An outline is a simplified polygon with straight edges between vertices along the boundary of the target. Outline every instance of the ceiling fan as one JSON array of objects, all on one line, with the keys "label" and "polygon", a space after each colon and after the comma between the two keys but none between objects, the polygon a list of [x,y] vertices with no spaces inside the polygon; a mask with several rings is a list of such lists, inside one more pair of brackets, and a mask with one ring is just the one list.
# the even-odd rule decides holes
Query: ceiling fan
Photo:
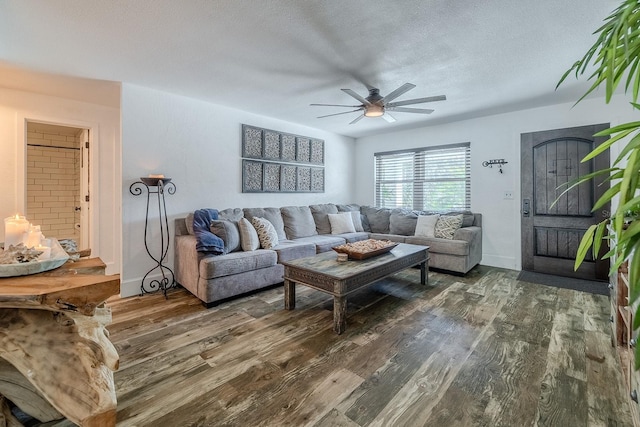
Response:
[{"label": "ceiling fan", "polygon": [[340,89],[360,102],[361,105],[321,104],[309,104],[312,106],[326,106],[356,108],[355,110],[319,116],[318,118],[328,117],[338,115],[347,114],[358,111],[363,111],[363,114],[358,116],[348,124],[353,124],[365,117],[381,117],[391,123],[397,120],[389,114],[389,111],[398,112],[426,114],[431,114],[434,110],[430,109],[410,108],[403,107],[403,106],[430,102],[446,100],[446,96],[444,95],[413,99],[395,102],[390,102],[408,91],[416,87],[414,84],[406,83],[384,97],[380,95],[378,88],[369,88],[369,95],[365,98],[361,96],[351,89]]}]

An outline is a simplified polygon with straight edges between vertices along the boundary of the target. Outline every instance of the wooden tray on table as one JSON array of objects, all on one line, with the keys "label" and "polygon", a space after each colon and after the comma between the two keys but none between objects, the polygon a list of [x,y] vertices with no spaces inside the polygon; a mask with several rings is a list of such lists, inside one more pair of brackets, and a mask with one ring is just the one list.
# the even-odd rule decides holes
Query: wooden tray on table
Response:
[{"label": "wooden tray on table", "polygon": [[[369,240],[358,242],[345,244],[333,248],[333,250],[339,253],[344,253],[348,255],[349,259],[358,260],[363,260],[389,252],[399,244],[399,243],[386,240],[381,240],[367,239]],[[375,242],[374,245],[378,246],[383,243],[385,246],[370,250],[362,250],[362,246],[366,246],[366,243]]]}]

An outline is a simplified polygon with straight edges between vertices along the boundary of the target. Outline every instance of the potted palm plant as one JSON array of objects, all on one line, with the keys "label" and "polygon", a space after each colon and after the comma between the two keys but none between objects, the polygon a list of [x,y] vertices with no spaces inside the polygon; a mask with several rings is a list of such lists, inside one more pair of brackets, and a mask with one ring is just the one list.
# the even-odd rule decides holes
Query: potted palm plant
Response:
[{"label": "potted palm plant", "polygon": [[[565,192],[581,183],[597,177],[603,178],[611,183],[610,187],[594,206],[594,210],[617,197],[617,206],[611,217],[588,229],[581,242],[575,264],[576,268],[582,263],[590,248],[596,257],[599,252],[603,238],[608,228],[615,244],[603,257],[612,257],[611,269],[615,272],[624,261],[629,259],[630,306],[639,307],[634,314],[633,329],[640,327],[640,304],[635,304],[640,296],[640,219],[638,215],[640,204],[640,120],[616,126],[599,133],[598,136],[611,136],[608,140],[585,157],[582,161],[587,161],[597,156],[618,141],[624,146],[610,168],[600,170],[579,178],[567,186]],[[588,80],[593,82],[590,88],[578,101],[579,102],[598,87],[605,85],[605,103],[609,103],[615,90],[624,82],[624,92],[631,96],[631,106],[640,111],[640,106],[637,102],[640,91],[640,0],[626,0],[605,19],[605,23],[593,33],[598,35],[598,39],[582,58],[576,62],[561,78],[558,86],[573,72],[577,78],[589,72]],[[636,346],[636,369],[640,368],[640,346]]]}]

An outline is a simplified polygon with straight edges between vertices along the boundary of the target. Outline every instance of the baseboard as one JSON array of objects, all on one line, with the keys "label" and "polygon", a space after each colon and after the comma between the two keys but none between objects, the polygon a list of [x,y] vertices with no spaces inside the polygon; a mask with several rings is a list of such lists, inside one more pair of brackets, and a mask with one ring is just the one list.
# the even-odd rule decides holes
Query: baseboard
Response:
[{"label": "baseboard", "polygon": [[508,269],[515,270],[519,270],[516,264],[516,260],[514,257],[510,257],[495,255],[491,255],[483,254],[480,264],[488,266]]},{"label": "baseboard", "polygon": [[140,293],[140,288],[142,277],[138,278],[132,279],[125,281],[121,281],[120,290],[120,297],[123,298],[139,295]]}]

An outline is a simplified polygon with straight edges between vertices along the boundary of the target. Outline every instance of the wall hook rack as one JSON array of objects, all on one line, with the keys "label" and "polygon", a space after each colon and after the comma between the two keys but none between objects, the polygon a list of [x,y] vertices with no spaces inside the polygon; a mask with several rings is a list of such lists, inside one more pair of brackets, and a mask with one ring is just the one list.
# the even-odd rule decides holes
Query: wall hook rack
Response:
[{"label": "wall hook rack", "polygon": [[491,167],[492,169],[493,165],[498,165],[499,169],[499,173],[503,173],[502,167],[503,165],[508,163],[506,160],[502,159],[494,159],[486,161],[485,161],[481,164],[485,167]]}]

